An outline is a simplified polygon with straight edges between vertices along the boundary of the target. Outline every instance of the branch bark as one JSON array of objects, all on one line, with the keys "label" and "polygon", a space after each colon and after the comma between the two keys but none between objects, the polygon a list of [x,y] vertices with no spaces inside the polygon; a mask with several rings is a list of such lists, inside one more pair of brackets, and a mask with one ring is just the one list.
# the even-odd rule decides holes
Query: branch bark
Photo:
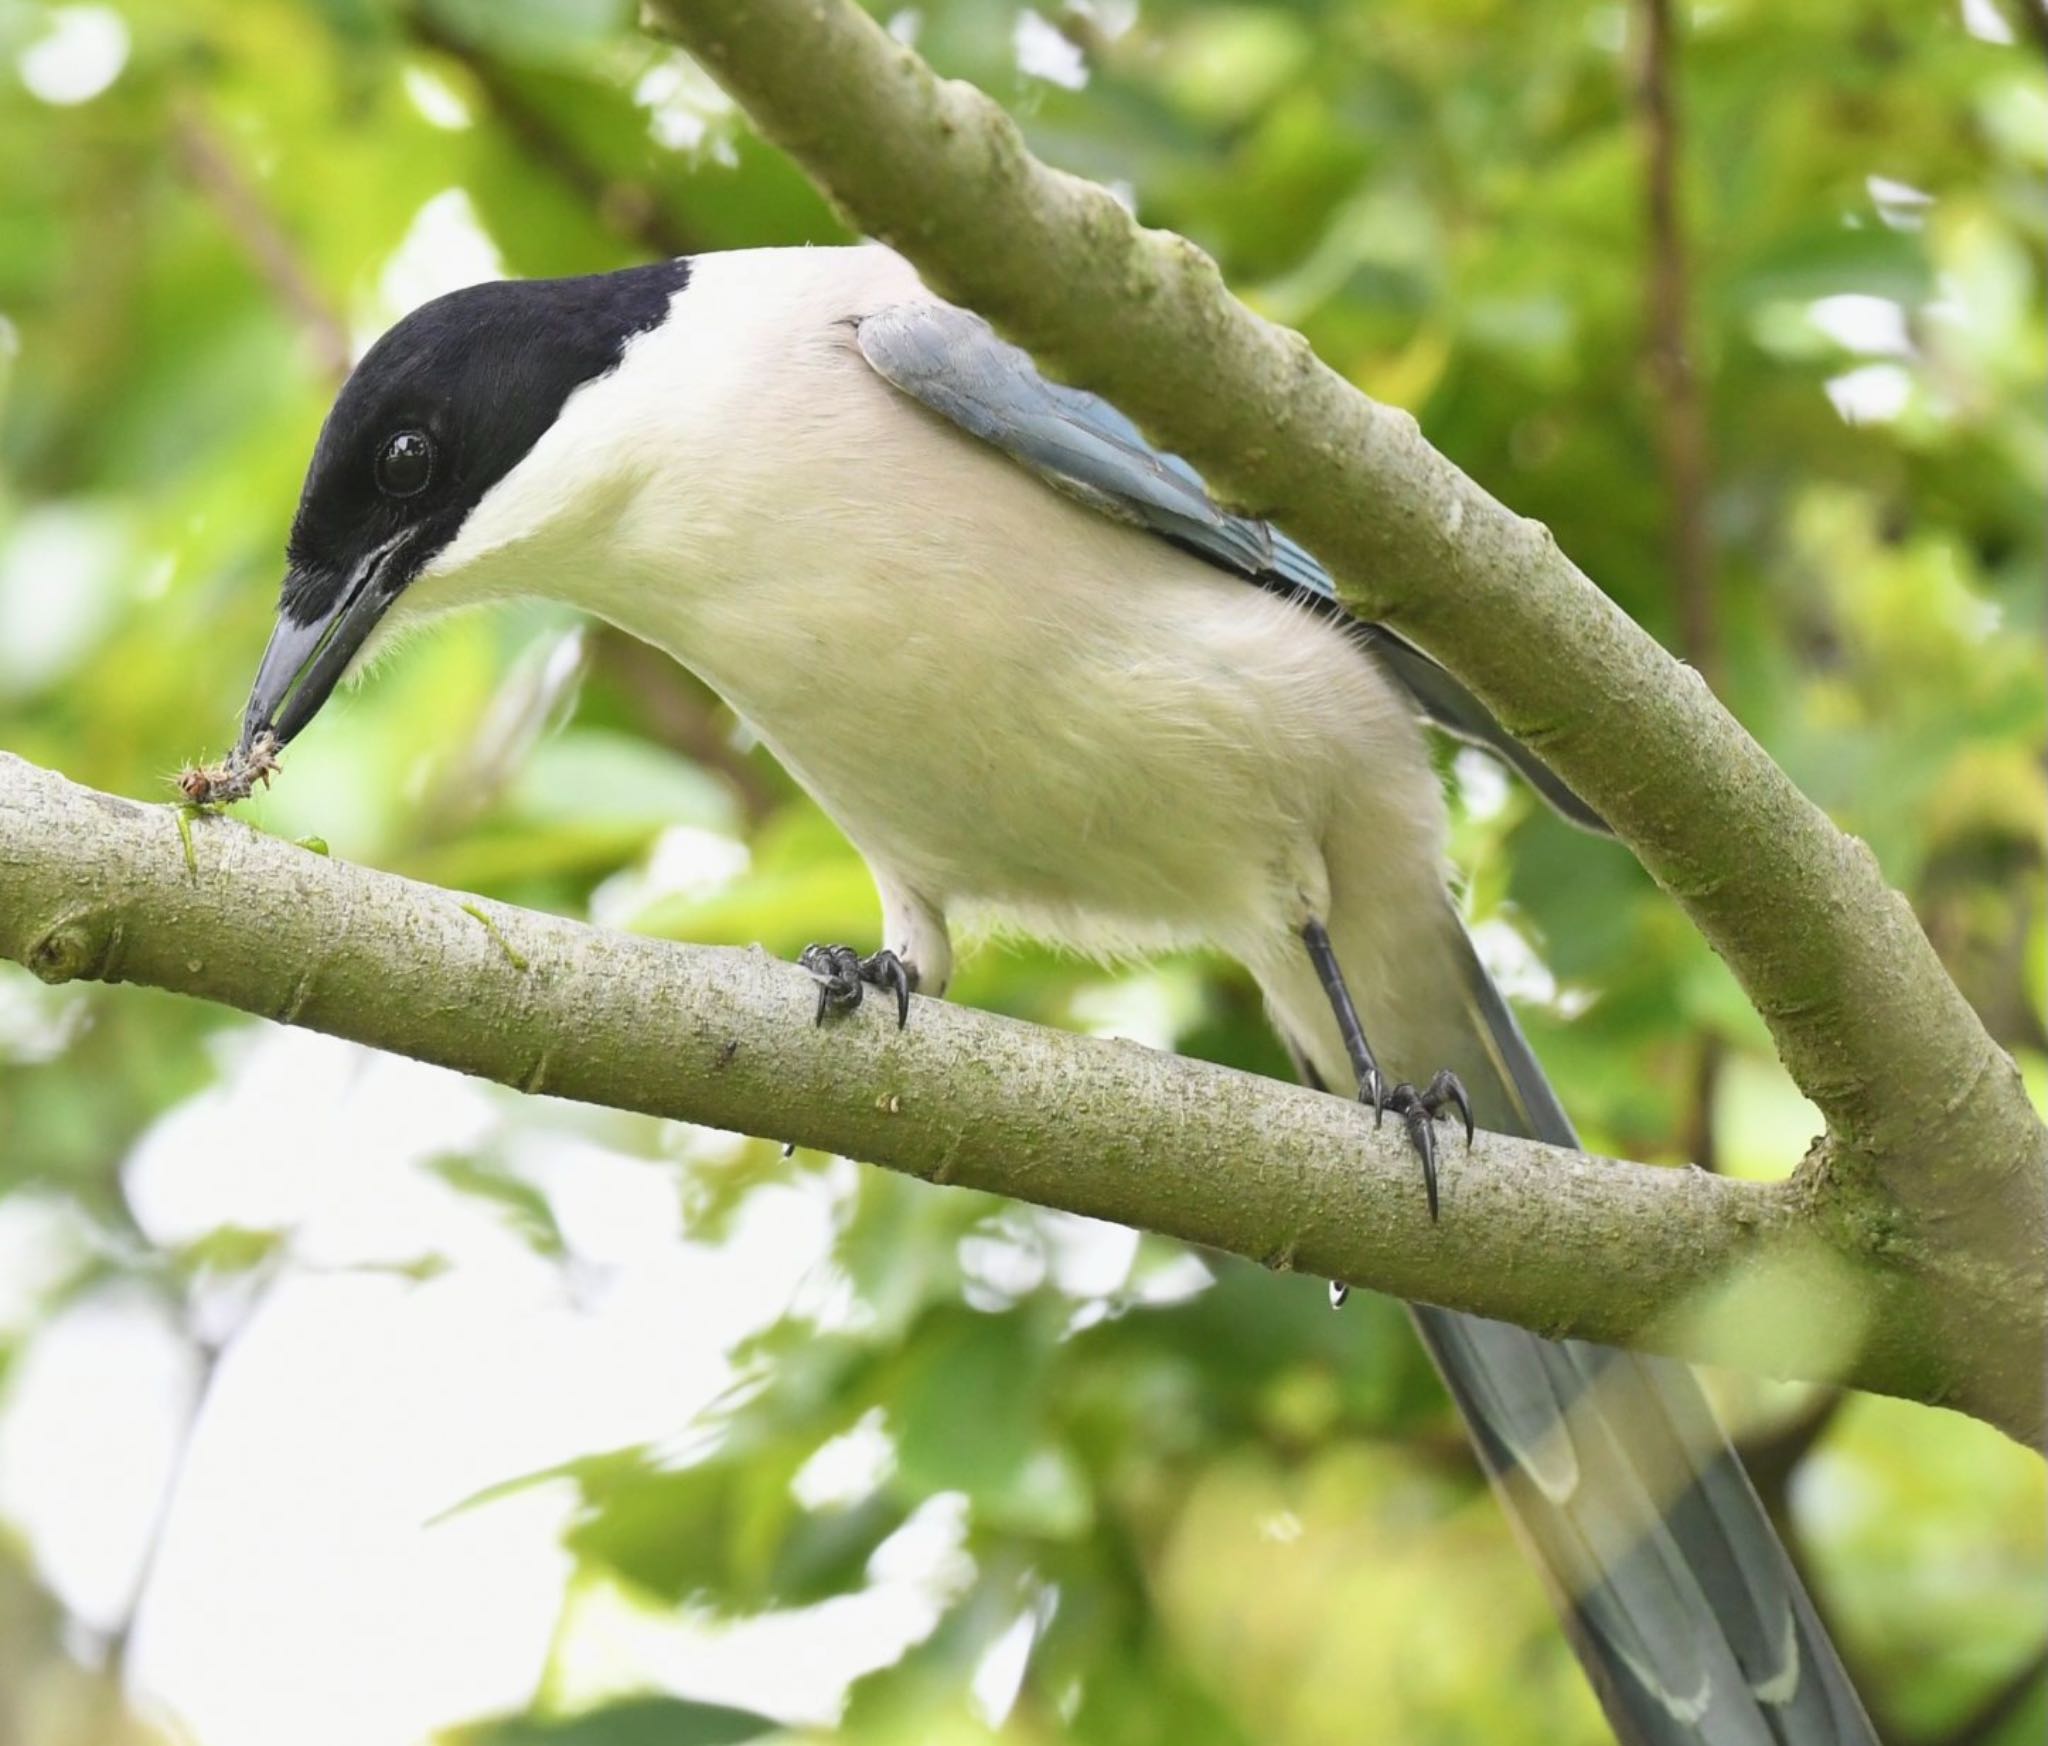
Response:
[{"label": "branch bark", "polygon": [[1047,168],[1029,155],[1012,120],[973,87],[945,81],[847,0],[644,0],[649,23],[683,42],[860,227],[904,250],[938,292],[978,309],[1058,374],[1106,394],[1237,502],[1275,519],[1330,566],[1348,606],[1398,629],[1441,658],[1607,818],[1728,963],[1769,1025],[1790,1073],[1827,1116],[1830,1133],[1802,1167],[1803,1186],[1847,1242],[1879,1241],[1947,1277],[1922,1305],[1937,1343],[2004,1369],[1997,1393],[2036,1402],[2023,1416],[2038,1436],[2044,1353],[2037,1334],[2048,1233],[2048,1133],[2026,1099],[2015,1064],[1981,1026],[1866,845],[1835,828],[1716,701],[1697,673],[1674,661],[1561,553],[1548,530],[1507,510],[1426,443],[1409,414],[1375,404],[1319,361],[1302,337],[1263,321],[1226,292],[1213,262],[1183,238],[1142,228],[1105,189]]},{"label": "branch bark", "polygon": [[[211,815],[119,800],[0,753],[0,951],[46,979],[147,983],[517,1086],[827,1149],[916,1175],[1109,1219],[1256,1259],[1564,1334],[1932,1400],[1980,1392],[1929,1334],[1920,1275],[1875,1243],[1837,1248],[1806,1183],[1763,1184],[1612,1161],[1490,1134],[1450,1152],[1442,1222],[1430,1224],[1405,1136],[1346,1100],[1119,1042],[1086,1039],[924,999],[900,1033],[879,1001],[824,1030],[813,1026],[814,987],[803,973],[758,951],[676,946],[462,896],[334,860]],[[2009,1401],[1998,1422],[2020,1429],[2032,1407]]]}]

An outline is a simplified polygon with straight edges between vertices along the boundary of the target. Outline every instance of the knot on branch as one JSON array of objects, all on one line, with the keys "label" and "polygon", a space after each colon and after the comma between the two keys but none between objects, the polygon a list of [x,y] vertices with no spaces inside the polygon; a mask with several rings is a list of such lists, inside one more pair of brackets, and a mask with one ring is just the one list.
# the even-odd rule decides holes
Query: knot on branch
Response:
[{"label": "knot on branch", "polygon": [[77,980],[109,980],[121,936],[120,922],[100,912],[82,912],[60,919],[31,944],[21,961],[44,982],[54,985]]}]

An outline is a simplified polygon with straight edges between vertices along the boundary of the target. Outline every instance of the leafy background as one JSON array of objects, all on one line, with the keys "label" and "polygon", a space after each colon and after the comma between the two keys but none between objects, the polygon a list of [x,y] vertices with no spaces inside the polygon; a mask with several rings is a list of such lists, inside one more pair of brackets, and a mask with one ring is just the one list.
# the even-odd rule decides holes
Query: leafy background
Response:
[{"label": "leafy background", "polygon": [[[1331,1317],[1318,1284],[752,1142],[496,1092],[141,990],[47,989],[0,965],[0,1742],[713,1743],[790,1728],[884,1741],[1557,1743],[1601,1738],[1598,1719],[1397,1308],[1369,1300]],[[0,745],[137,797],[227,740],[265,633],[296,480],[339,369],[406,307],[474,277],[591,271],[673,251],[838,238],[819,197],[616,0],[202,0],[0,8]],[[1699,504],[1719,647],[1691,648],[1737,713],[1908,891],[1955,975],[2038,1089],[2044,1082],[2042,530],[2048,35],[2027,0],[1702,0],[1685,14],[1679,177],[1709,477]],[[1669,403],[1646,367],[1645,127],[1634,86],[1641,8],[1563,0],[1110,0],[1043,15],[1000,0],[934,0],[889,18],[924,54],[1012,105],[1037,149],[1210,248],[1236,286],[1558,537],[1635,616],[1679,647]],[[792,951],[813,937],[873,937],[860,864],[711,696],[616,635],[523,611],[451,621],[326,714],[252,818],[375,865],[620,925]],[[1979,1425],[1901,1404],[1723,1380],[1716,1385],[1890,1741],[2031,1742],[2047,1718],[2042,1467]],[[1782,1173],[1818,1128],[1729,978],[1626,855],[1561,828],[1475,756],[1446,757],[1469,907],[1589,1141],[1619,1154]],[[1251,989],[1215,962],[1110,968],[992,943],[967,959],[960,999],[1277,1071]]]}]

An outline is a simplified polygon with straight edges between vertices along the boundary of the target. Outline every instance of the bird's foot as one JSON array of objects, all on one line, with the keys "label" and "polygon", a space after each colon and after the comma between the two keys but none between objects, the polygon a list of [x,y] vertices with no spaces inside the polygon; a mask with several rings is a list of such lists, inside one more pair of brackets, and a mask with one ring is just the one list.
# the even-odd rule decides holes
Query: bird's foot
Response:
[{"label": "bird's foot", "polygon": [[1444,1111],[1454,1109],[1463,1122],[1468,1148],[1474,1136],[1474,1124],[1467,1095],[1457,1076],[1448,1069],[1439,1070],[1426,1087],[1420,1090],[1405,1081],[1387,1091],[1380,1106],[1403,1117],[1411,1141],[1421,1158],[1429,1213],[1433,1223],[1437,1220],[1439,1202],[1434,1123]]},{"label": "bird's foot", "polygon": [[894,952],[885,948],[864,959],[850,946],[813,944],[804,949],[797,962],[818,984],[818,1001],[814,1023],[822,1024],[829,1012],[851,1012],[859,1007],[869,985],[894,994],[899,1029],[907,1022],[910,996],[917,984],[916,972]]},{"label": "bird's foot", "polygon": [[[1475,1133],[1469,1102],[1461,1082],[1449,1069],[1440,1070],[1422,1090],[1405,1081],[1383,1092],[1376,1074],[1360,1092],[1360,1101],[1373,1105],[1377,1119],[1385,1109],[1399,1114],[1422,1161],[1428,1208],[1432,1223],[1438,1218],[1439,1202],[1434,1123],[1447,1110],[1454,1110],[1463,1122],[1468,1148]],[[1342,1308],[1351,1289],[1344,1282],[1333,1280],[1329,1283],[1329,1298],[1332,1309]]]}]

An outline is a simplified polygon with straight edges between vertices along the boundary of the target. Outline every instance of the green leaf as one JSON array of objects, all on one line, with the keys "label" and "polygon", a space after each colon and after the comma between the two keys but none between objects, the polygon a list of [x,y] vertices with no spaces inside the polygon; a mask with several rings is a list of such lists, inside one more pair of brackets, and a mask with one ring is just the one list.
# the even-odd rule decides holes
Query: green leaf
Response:
[{"label": "green leaf", "polygon": [[666,1697],[649,1697],[628,1700],[569,1718],[515,1717],[472,1724],[440,1736],[439,1746],[730,1746],[784,1731],[782,1724],[768,1717],[732,1707]]}]

